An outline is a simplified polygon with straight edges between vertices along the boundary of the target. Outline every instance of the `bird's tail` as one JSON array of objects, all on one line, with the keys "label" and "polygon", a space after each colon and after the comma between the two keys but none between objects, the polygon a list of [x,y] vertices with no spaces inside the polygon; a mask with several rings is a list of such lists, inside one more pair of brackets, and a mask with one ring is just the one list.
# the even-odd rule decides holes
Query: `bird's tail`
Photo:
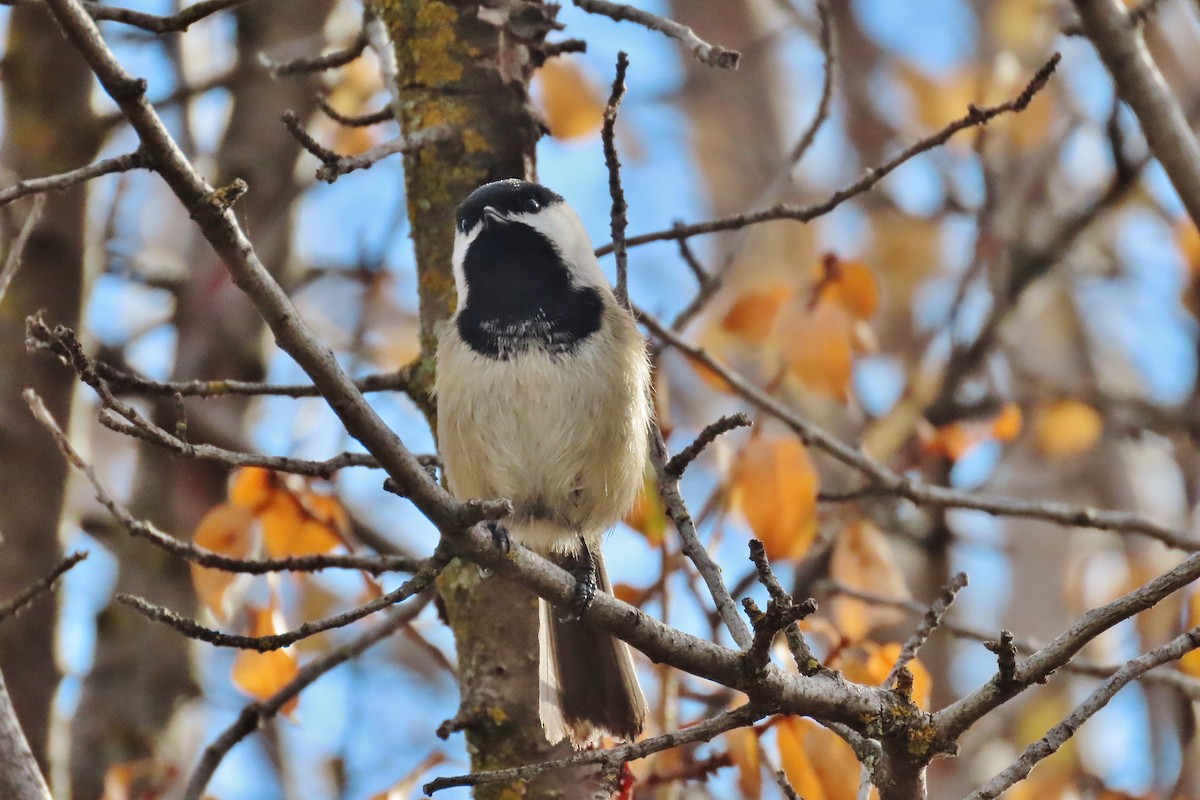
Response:
[{"label": "bird's tail", "polygon": [[[560,613],[544,600],[539,600],[539,670],[540,720],[548,739],[552,744],[568,738],[576,749],[597,745],[602,735],[631,742],[641,732],[647,712],[647,704],[637,678],[629,647],[622,641],[579,620],[561,621]],[[612,592],[601,553],[597,552],[592,555],[596,566],[598,590]],[[557,554],[551,557],[561,566],[574,573],[578,557],[570,554]]]}]

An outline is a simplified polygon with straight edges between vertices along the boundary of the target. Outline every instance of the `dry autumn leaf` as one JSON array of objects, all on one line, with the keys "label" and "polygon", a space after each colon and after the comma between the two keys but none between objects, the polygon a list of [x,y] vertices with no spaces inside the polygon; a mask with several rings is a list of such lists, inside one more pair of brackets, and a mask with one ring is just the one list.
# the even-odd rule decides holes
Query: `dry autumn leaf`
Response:
[{"label": "dry autumn leaf", "polygon": [[1102,433],[1103,419],[1098,411],[1087,404],[1073,399],[1064,399],[1048,403],[1039,409],[1035,422],[1035,437],[1041,452],[1052,457],[1066,457],[1079,455],[1091,449]]},{"label": "dry autumn leaf", "polygon": [[[856,800],[860,774],[859,763],[850,746],[834,733],[807,718],[787,717],[776,725],[780,762],[791,785],[806,800]],[[871,788],[871,798],[877,798],[877,790]]]},{"label": "dry autumn leaf", "polygon": [[[296,660],[285,648],[261,653],[248,650],[239,651],[232,668],[232,681],[239,690],[259,701],[274,695],[295,678],[299,670]],[[251,610],[253,621],[251,635],[256,636],[274,635],[284,632],[286,628],[277,609],[270,607]],[[290,717],[299,699],[294,697],[283,706],[281,713]]]},{"label": "dry autumn leaf", "polygon": [[1185,280],[1183,280],[1181,302],[1194,318],[1200,319],[1200,229],[1186,216],[1175,224],[1175,233],[1176,245],[1182,258],[1185,272]]},{"label": "dry autumn leaf", "polygon": [[817,523],[816,506],[819,478],[806,447],[795,437],[756,434],[747,441],[734,467],[730,502],[741,510],[756,538],[762,541],[767,554],[772,559],[800,557],[808,550],[815,536]]},{"label": "dry autumn leaf", "polygon": [[325,553],[329,552],[341,544],[334,521],[318,518],[302,505],[297,497],[286,491],[279,491],[259,514],[266,552],[272,557],[283,557]]},{"label": "dry autumn leaf", "polygon": [[[1181,658],[1179,662],[1179,668],[1187,674],[1200,678],[1200,650],[1192,650]],[[1189,630],[1200,625],[1200,591],[1194,591],[1188,602],[1188,610],[1185,628]]]},{"label": "dry autumn leaf", "polygon": [[[196,546],[233,558],[246,558],[253,551],[256,532],[254,514],[244,506],[227,503],[214,507],[200,521],[192,539]],[[228,589],[240,576],[236,573],[204,567],[191,562],[190,571],[195,591],[200,601],[219,620],[224,621],[228,618],[229,610],[226,603]]]},{"label": "dry autumn leaf", "polygon": [[[834,541],[830,565],[830,575],[834,581],[851,588],[896,600],[910,600],[910,594],[889,543],[882,533],[872,523],[862,520],[847,526]],[[860,641],[876,626],[895,623],[904,618],[903,612],[841,595],[834,597],[831,604],[832,614],[835,624],[845,637],[852,642]]]},{"label": "dry autumn leaf", "polygon": [[780,323],[778,336],[783,358],[791,374],[800,380],[806,388],[844,402],[849,399],[856,341],[856,317],[837,300],[823,294],[814,305],[804,302],[794,302],[789,304]]},{"label": "dry autumn leaf", "polygon": [[879,305],[879,287],[873,272],[863,261],[842,260],[828,253],[814,269],[813,301],[825,296],[839,304],[860,320],[867,320],[875,314]]},{"label": "dry autumn leaf", "polygon": [[540,109],[553,137],[562,140],[577,139],[593,135],[600,130],[606,103],[597,87],[588,78],[578,61],[560,57],[547,60],[535,76]]},{"label": "dry autumn leaf", "polygon": [[752,291],[741,295],[721,320],[721,327],[727,331],[753,343],[760,343],[766,340],[772,331],[780,311],[788,300],[794,296],[794,291],[791,287],[781,286],[762,291]]},{"label": "dry autumn leaf", "polygon": [[628,526],[641,533],[652,546],[660,547],[664,539],[667,523],[667,519],[662,501],[657,488],[657,484],[652,475],[647,474],[642,489],[637,498],[634,505],[627,514],[624,521]]}]

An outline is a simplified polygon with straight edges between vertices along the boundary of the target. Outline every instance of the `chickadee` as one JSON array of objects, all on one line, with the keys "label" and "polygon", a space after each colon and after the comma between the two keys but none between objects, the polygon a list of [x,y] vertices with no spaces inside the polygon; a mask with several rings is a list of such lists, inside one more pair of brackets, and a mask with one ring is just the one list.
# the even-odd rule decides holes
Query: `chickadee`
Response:
[{"label": "chickadee", "polygon": [[[501,522],[514,539],[578,574],[592,576],[591,590],[611,591],[599,547],[602,536],[630,509],[642,484],[647,455],[649,364],[633,315],[617,301],[600,268],[582,221],[558,194],[538,184],[513,179],[485,184],[459,206],[452,261],[457,291],[457,311],[440,331],[436,380],[439,444],[449,489],[459,500],[509,498],[515,510]],[[561,619],[541,599],[539,635],[540,720],[551,744],[567,738],[578,748],[596,743],[603,734],[631,741],[641,731],[647,708],[626,644],[573,618]],[[585,579],[576,601],[581,611],[590,600]]]}]

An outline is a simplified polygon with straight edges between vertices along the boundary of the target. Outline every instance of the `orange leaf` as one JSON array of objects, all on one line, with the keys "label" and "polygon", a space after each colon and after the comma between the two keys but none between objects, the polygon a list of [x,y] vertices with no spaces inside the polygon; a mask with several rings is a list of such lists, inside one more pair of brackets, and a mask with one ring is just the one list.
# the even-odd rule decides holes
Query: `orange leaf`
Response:
[{"label": "orange leaf", "polygon": [[1037,416],[1035,428],[1036,440],[1042,452],[1051,457],[1066,457],[1079,455],[1091,449],[1102,433],[1104,421],[1098,411],[1087,404],[1074,399],[1064,399],[1049,403],[1042,407]]},{"label": "orange leaf", "polygon": [[665,511],[654,477],[648,473],[634,505],[627,514],[624,521],[628,526],[641,533],[652,546],[660,547],[664,540],[667,522]]},{"label": "orange leaf", "polygon": [[734,469],[732,492],[732,503],[740,508],[755,536],[763,542],[767,555],[773,559],[800,557],[807,551],[815,536],[817,524],[816,506],[819,478],[806,447],[795,437],[769,438],[756,433],[747,442]]},{"label": "orange leaf", "polygon": [[229,500],[234,504],[256,511],[269,502],[279,486],[275,473],[268,469],[256,467],[247,467],[237,470],[232,476],[228,492]]},{"label": "orange leaf", "polygon": [[[246,558],[252,550],[255,532],[253,512],[242,506],[226,503],[212,508],[200,521],[193,537],[194,545],[233,558]],[[190,568],[192,580],[198,599],[221,621],[226,620],[225,593],[239,576],[235,573],[204,567],[191,563]]]},{"label": "orange leaf", "polygon": [[[899,657],[902,647],[898,642],[880,645],[865,640],[857,646],[843,649],[839,652],[837,666],[849,680],[865,685],[874,686],[882,685]],[[913,701],[924,710],[928,710],[931,693],[931,677],[928,671],[918,659],[914,658],[908,662],[908,668],[913,676]]]},{"label": "orange leaf", "polygon": [[854,316],[839,301],[823,294],[812,308],[805,302],[791,303],[780,329],[780,345],[790,371],[812,391],[824,394],[845,402],[849,397],[856,337]]},{"label": "orange leaf", "polygon": [[1005,442],[1015,439],[1019,434],[1022,428],[1023,419],[1020,407],[1012,403],[1007,403],[992,421],[991,428],[992,433],[997,440]]},{"label": "orange leaf", "polygon": [[[894,599],[909,599],[910,594],[891,548],[885,537],[873,524],[863,520],[848,525],[834,541],[830,564],[830,573],[833,580],[852,588]],[[895,609],[883,607],[838,594],[832,601],[832,615],[836,625],[850,641],[860,641],[876,626],[893,623],[904,618],[903,612]]]},{"label": "orange leaf", "polygon": [[737,300],[721,321],[721,325],[725,330],[739,335],[750,342],[762,342],[770,335],[780,310],[788,299],[795,293],[790,287],[782,286],[765,291],[745,293]]},{"label": "orange leaf", "polygon": [[826,296],[838,303],[860,320],[865,320],[874,315],[879,303],[879,289],[874,275],[864,262],[854,260],[844,261],[831,253],[825,256],[817,266],[814,275],[816,297]]},{"label": "orange leaf", "polygon": [[[1179,662],[1180,669],[1187,674],[1200,678],[1200,650],[1192,650],[1184,655]],[[1200,625],[1200,591],[1194,591],[1189,600],[1186,628],[1190,630]]]},{"label": "orange leaf", "polygon": [[[851,748],[837,735],[807,718],[787,717],[776,725],[781,764],[792,787],[806,800],[855,800],[858,791],[860,771],[858,761]],[[876,790],[872,788],[871,798],[877,798]]]},{"label": "orange leaf", "polygon": [[738,773],[738,784],[741,795],[745,800],[758,800],[762,793],[762,781],[757,736],[752,728],[739,728],[724,734],[729,755]]},{"label": "orange leaf", "polygon": [[606,105],[595,85],[588,79],[578,61],[561,57],[547,60],[538,72],[536,78],[540,88],[539,96],[542,112],[553,137],[562,140],[576,139],[592,135],[600,130]]},{"label": "orange leaf", "polygon": [[266,552],[273,557],[282,557],[326,553],[341,544],[341,540],[330,524],[307,513],[295,496],[287,492],[278,492],[273,499],[260,513]]},{"label": "orange leaf", "polygon": [[[295,659],[285,648],[261,653],[248,650],[239,651],[232,668],[232,681],[239,690],[258,700],[264,700],[274,695],[295,677],[299,670]],[[281,633],[285,628],[275,608],[253,609],[253,619],[252,636],[263,636]],[[290,717],[299,699],[294,697],[286,703],[281,710],[284,715]]]}]

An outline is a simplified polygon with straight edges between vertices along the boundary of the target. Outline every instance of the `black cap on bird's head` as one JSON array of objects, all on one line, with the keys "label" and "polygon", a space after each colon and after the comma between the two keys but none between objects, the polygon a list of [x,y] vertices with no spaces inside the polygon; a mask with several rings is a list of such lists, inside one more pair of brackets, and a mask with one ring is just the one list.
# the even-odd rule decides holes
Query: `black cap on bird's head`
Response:
[{"label": "black cap on bird's head", "polygon": [[563,198],[553,191],[539,184],[517,179],[507,179],[483,185],[466,198],[457,210],[457,228],[460,233],[468,232],[481,222],[506,222],[519,215],[536,214],[545,208],[563,202]]}]

